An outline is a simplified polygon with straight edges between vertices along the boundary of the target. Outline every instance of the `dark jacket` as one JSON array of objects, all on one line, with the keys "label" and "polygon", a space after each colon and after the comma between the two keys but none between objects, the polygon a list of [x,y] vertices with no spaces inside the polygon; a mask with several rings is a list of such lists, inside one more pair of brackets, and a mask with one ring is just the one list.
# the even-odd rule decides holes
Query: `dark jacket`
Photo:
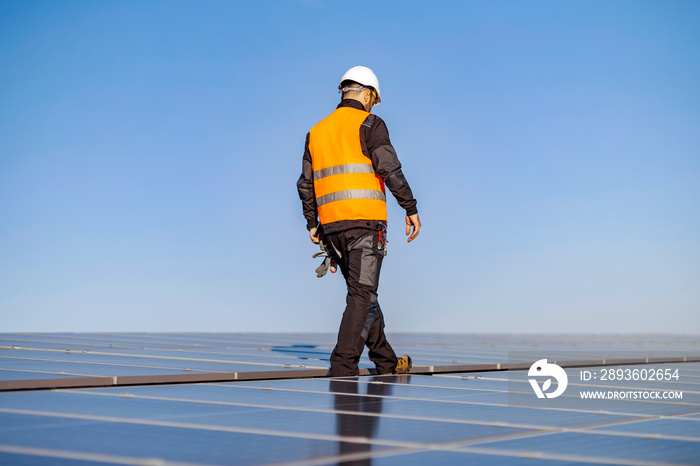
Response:
[{"label": "dark jacket", "polygon": [[[409,185],[402,172],[400,163],[390,140],[386,125],[381,118],[373,114],[369,114],[360,128],[360,138],[363,154],[371,160],[375,171],[383,180],[402,208],[406,209],[406,215],[412,215],[417,213],[416,203]],[[307,133],[301,173],[297,185],[299,196],[302,202],[303,213],[307,221],[307,230],[318,227],[318,219],[316,201],[314,190],[312,162],[309,146],[309,134]],[[323,232],[329,234],[358,227],[375,229],[375,226],[365,220],[344,220],[323,225]],[[344,99],[337,107],[350,107],[365,110],[360,102],[350,99]]]}]

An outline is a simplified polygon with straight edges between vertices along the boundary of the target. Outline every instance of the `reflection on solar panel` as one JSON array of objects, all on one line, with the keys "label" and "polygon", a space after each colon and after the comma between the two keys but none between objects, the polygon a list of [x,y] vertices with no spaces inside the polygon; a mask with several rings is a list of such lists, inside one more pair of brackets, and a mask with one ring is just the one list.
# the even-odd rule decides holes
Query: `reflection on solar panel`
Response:
[{"label": "reflection on solar panel", "polygon": [[[334,343],[334,335],[303,334],[0,334],[0,464],[343,464],[456,464],[460,463],[513,465],[556,464],[623,464],[627,465],[700,464],[700,339],[688,337],[634,336],[397,335],[391,340],[398,352],[412,355],[416,367],[411,375],[371,376],[371,361],[362,359],[363,377],[340,379],[327,377],[328,359]],[[538,399],[526,377],[535,360],[552,356],[568,373],[568,388],[557,400]],[[613,399],[581,400],[582,389],[604,393],[638,393]],[[682,399],[647,396],[656,393],[682,393]]]}]

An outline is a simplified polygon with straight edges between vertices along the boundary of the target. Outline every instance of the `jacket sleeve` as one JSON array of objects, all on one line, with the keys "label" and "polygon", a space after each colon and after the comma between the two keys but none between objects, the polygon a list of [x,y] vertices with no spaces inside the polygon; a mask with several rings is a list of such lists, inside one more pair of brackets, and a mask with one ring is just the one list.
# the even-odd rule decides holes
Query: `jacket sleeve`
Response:
[{"label": "jacket sleeve", "polygon": [[383,180],[401,207],[406,210],[406,215],[413,215],[417,213],[417,202],[414,198],[410,187],[401,169],[401,165],[389,138],[388,130],[383,120],[371,114],[361,128],[365,134],[366,147],[372,161],[375,171]]},{"label": "jacket sleeve", "polygon": [[307,221],[307,229],[310,230],[318,226],[318,218],[317,207],[314,189],[313,178],[313,173],[311,157],[309,149],[309,134],[307,134],[302,162],[302,172],[297,182],[297,186],[299,197],[302,203],[303,214]]}]

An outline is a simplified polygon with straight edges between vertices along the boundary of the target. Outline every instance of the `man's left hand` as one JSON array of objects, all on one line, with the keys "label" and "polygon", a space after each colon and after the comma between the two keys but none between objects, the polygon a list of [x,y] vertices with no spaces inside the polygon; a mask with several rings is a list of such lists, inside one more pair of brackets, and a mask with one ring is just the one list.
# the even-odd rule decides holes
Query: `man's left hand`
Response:
[{"label": "man's left hand", "polygon": [[311,241],[315,244],[318,244],[320,241],[320,239],[318,235],[316,235],[317,228],[312,228],[309,232]]}]

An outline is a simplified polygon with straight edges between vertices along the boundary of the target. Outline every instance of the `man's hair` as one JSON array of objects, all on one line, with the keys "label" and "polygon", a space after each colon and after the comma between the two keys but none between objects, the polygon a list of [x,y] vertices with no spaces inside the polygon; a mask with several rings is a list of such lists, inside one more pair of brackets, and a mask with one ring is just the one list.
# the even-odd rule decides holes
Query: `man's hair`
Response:
[{"label": "man's hair", "polygon": [[361,84],[351,80],[343,80],[341,84],[341,88],[344,87],[348,86],[352,87],[361,86]]},{"label": "man's hair", "polygon": [[[361,87],[373,90],[375,89],[371,86],[366,86],[351,80],[345,80],[341,82],[341,89],[345,87],[352,87],[354,88]],[[349,92],[358,92],[356,91],[350,91],[346,92],[342,92],[341,100],[345,98],[346,94]]]}]

